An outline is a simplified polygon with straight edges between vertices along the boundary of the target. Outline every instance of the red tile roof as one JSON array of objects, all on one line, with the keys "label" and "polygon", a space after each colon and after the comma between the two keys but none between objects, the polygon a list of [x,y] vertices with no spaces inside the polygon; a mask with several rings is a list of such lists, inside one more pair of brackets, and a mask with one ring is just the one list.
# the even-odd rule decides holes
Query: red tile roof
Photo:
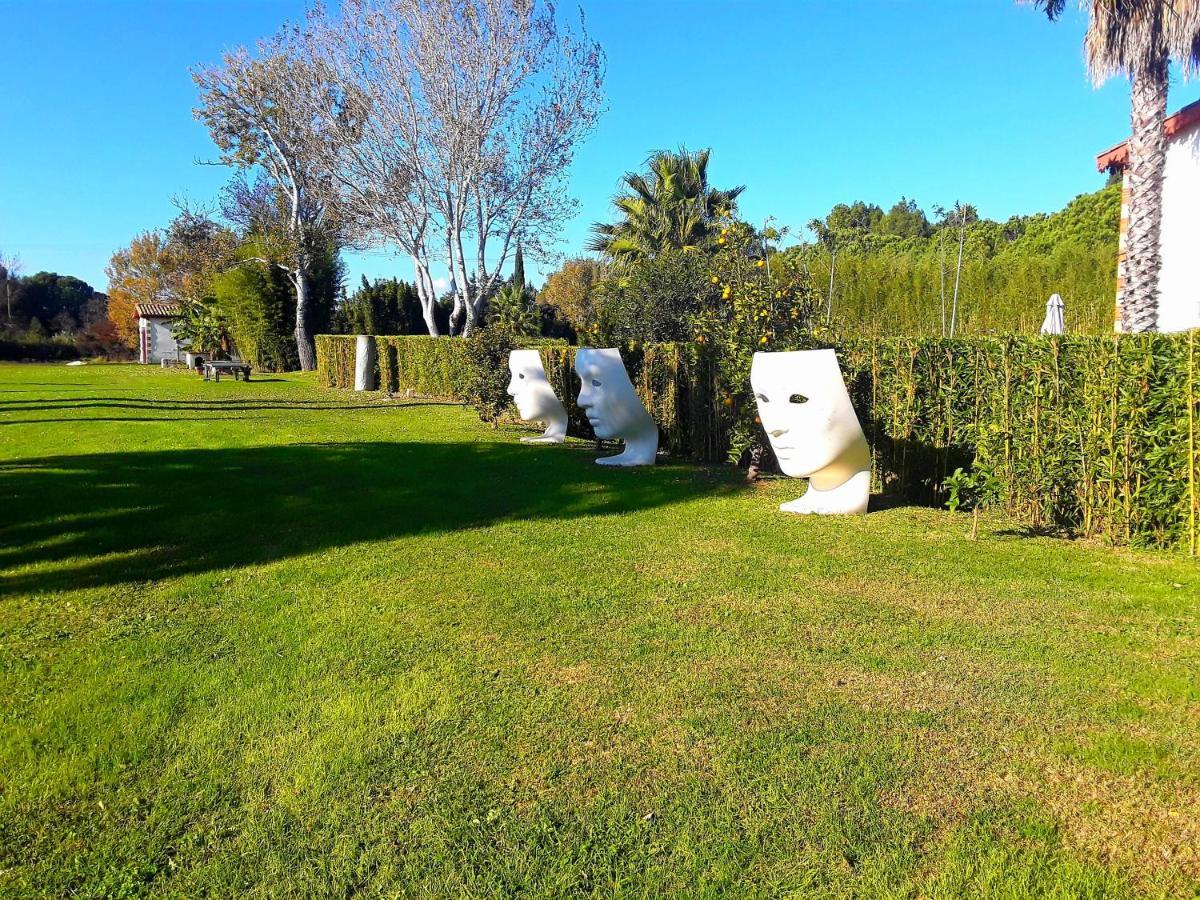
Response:
[{"label": "red tile roof", "polygon": [[140,318],[168,318],[179,317],[181,310],[179,304],[172,302],[165,302],[157,301],[143,304],[136,304],[135,309],[136,315]]},{"label": "red tile roof", "polygon": [[[1165,135],[1169,138],[1183,131],[1200,122],[1200,99],[1180,109],[1174,114],[1165,119],[1164,124]],[[1126,140],[1097,156],[1097,170],[1103,172],[1113,168],[1121,169],[1128,164],[1128,141]]]}]

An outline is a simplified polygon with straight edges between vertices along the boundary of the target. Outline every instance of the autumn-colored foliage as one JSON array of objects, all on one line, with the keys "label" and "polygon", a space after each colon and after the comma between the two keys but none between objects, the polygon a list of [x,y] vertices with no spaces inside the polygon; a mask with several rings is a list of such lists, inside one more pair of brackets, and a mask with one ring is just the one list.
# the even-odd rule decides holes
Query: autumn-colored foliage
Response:
[{"label": "autumn-colored foliage", "polygon": [[106,271],[109,281],[108,315],[123,343],[130,347],[137,346],[137,318],[135,309],[137,304],[174,299],[173,255],[164,237],[158,231],[146,231],[134,238],[129,246],[114,252]]},{"label": "autumn-colored foliage", "polygon": [[549,275],[537,298],[539,304],[555,307],[578,329],[589,321],[593,287],[603,276],[603,267],[600,262],[584,257],[567,259],[559,270]]}]

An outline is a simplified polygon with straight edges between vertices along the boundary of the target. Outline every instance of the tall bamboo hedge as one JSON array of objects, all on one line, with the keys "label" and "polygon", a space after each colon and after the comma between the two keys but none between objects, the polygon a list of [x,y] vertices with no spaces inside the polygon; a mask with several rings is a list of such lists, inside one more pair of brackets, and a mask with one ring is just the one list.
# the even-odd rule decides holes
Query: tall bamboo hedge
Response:
[{"label": "tall bamboo hedge", "polygon": [[[1103,538],[1117,544],[1184,548],[1196,554],[1200,529],[1200,347],[1200,331],[1184,335],[1029,338],[849,340],[835,348],[873,452],[875,489],[931,504],[944,501],[942,482],[957,466],[986,465],[1001,479],[1005,509],[1029,528]],[[650,344],[622,349],[634,385],[662,430],[662,448],[673,455],[710,463],[725,460],[729,446],[729,420],[715,362],[709,350],[698,345]],[[380,361],[383,388],[453,398],[462,397],[461,341],[420,337],[380,337]],[[569,409],[573,435],[592,437],[575,399],[579,387],[572,368],[574,347],[541,347],[548,378]],[[354,338],[319,337],[318,366],[322,383],[337,387],[353,385]]]},{"label": "tall bamboo hedge", "polygon": [[1003,502],[1008,511],[1031,528],[1073,532],[1125,544],[1197,548],[1197,481],[1200,476],[1200,424],[1197,420],[1200,367],[1196,352],[1197,332],[1186,335],[940,340],[891,340],[847,342],[838,351],[875,458],[875,475],[879,488],[939,502],[942,480],[956,467],[977,461],[994,469],[1004,488]]}]

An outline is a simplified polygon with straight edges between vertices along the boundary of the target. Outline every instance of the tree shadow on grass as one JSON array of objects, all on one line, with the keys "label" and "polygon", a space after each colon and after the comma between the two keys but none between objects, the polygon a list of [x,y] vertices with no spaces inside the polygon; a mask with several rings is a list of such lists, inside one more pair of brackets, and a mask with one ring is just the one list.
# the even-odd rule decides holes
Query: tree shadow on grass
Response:
[{"label": "tree shadow on grass", "polygon": [[303,410],[317,410],[391,409],[399,406],[434,405],[463,405],[457,402],[437,400],[409,401],[393,401],[381,400],[373,403],[329,402],[282,398],[269,398],[259,399],[246,397],[178,400],[111,397],[90,397],[84,400],[48,399],[0,401],[0,413],[59,412],[73,412],[84,409],[140,410],[155,412],[182,411],[244,411],[282,409]]},{"label": "tree shadow on grass", "polygon": [[78,417],[4,420],[0,420],[0,426],[60,424],[66,423],[77,426],[82,422],[90,424],[106,422],[135,423],[151,423],[168,424],[182,422],[199,422],[232,421],[250,419],[258,419],[263,417],[232,415],[189,416],[173,416],[136,416],[126,417],[104,416],[82,418]]},{"label": "tree shadow on grass", "polygon": [[[738,490],[737,477],[717,470],[670,465],[638,470],[614,470],[593,465],[593,454],[571,447],[534,448],[500,443],[363,442],[59,456],[0,464],[0,504],[7,511],[0,523],[0,595],[107,586],[269,562],[327,548],[408,535],[448,532],[528,519],[565,520],[586,516],[621,514]],[[49,564],[11,575],[14,568],[34,563]]]}]

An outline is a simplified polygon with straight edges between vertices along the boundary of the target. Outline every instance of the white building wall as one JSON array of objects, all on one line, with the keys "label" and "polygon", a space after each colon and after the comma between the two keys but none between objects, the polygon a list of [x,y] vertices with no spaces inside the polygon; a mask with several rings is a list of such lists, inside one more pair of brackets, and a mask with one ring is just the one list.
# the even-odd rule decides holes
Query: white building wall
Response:
[{"label": "white building wall", "polygon": [[143,318],[139,319],[140,358],[141,363],[158,364],[164,359],[178,359],[180,347],[171,330],[171,320],[159,318]]},{"label": "white building wall", "polygon": [[1160,290],[1158,325],[1160,332],[1181,331],[1200,326],[1200,122],[1177,134],[1169,140],[1166,159],[1161,240],[1162,265],[1159,284]]}]

